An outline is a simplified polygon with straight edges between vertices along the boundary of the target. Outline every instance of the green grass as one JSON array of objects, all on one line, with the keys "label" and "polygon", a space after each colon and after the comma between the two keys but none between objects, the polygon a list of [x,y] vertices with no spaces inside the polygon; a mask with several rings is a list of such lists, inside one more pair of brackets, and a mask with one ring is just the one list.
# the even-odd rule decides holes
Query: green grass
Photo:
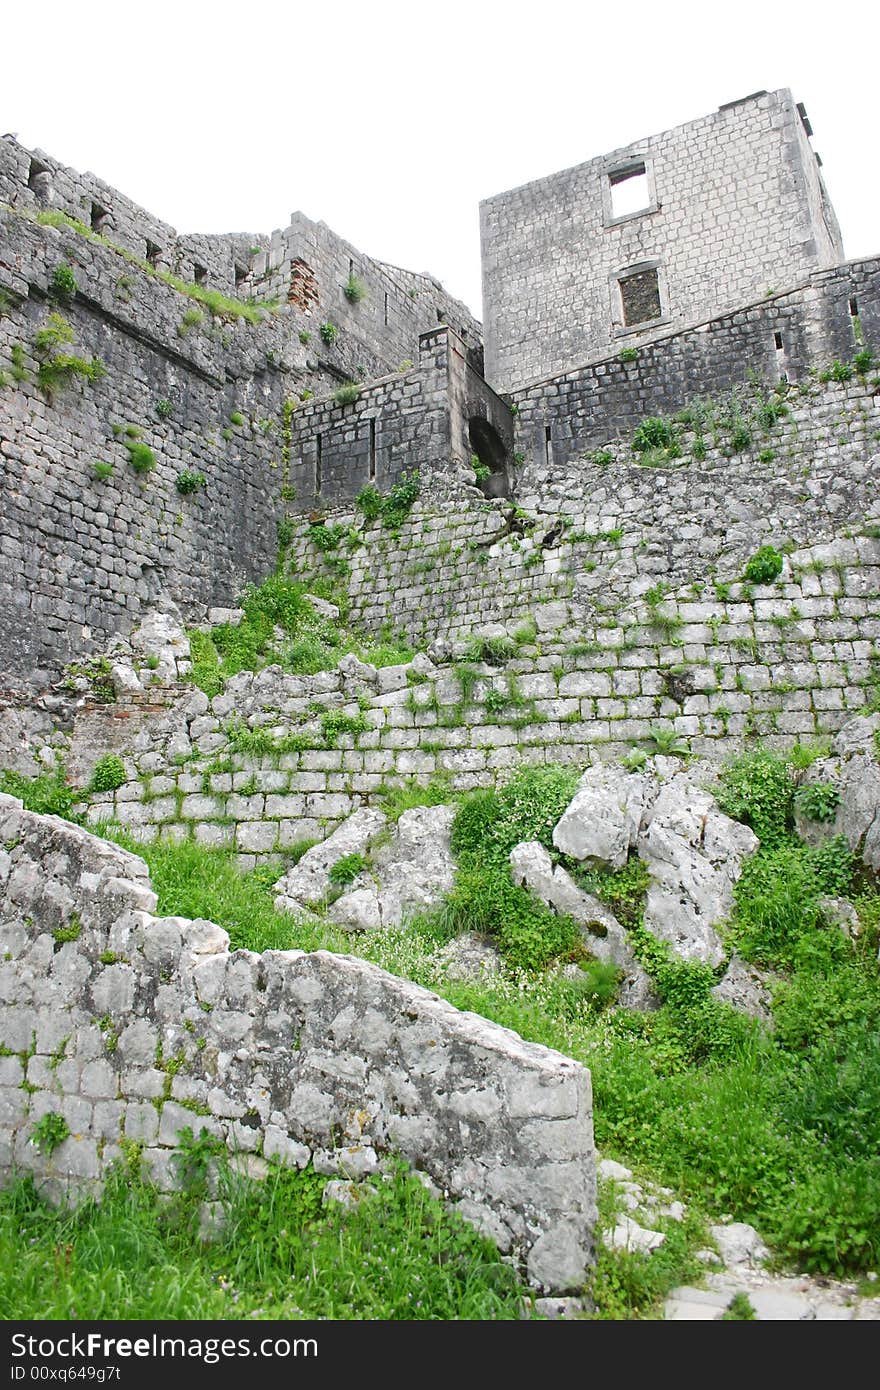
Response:
[{"label": "green grass", "polygon": [[[305,596],[307,587],[275,573],[258,586],[250,586],[240,598],[245,615],[240,625],[218,624],[208,633],[197,631],[190,633],[193,666],[190,678],[211,698],[220,691],[225,681],[242,670],[259,670],[271,661],[291,673],[310,675],[334,669],[342,656],[351,651],[361,659],[379,667],[409,661],[414,653],[408,646],[358,632],[318,614]],[[276,649],[275,628],[281,628],[285,638],[280,650]]]},{"label": "green grass", "polygon": [[310,1171],[273,1170],[262,1184],[238,1178],[221,1164],[218,1180],[226,1216],[223,1232],[207,1245],[198,1239],[198,1206],[205,1193],[203,1157],[196,1152],[189,1191],[167,1204],[137,1175],[135,1162],[108,1182],[101,1204],[89,1200],[75,1212],[50,1207],[38,1198],[30,1181],[19,1181],[0,1195],[0,1319],[366,1319],[389,1320],[516,1319],[525,1291],[493,1246],[432,1199],[419,1182],[396,1171],[389,1182],[363,1187],[361,1199],[352,1210],[320,1205],[325,1178]]},{"label": "green grass", "polygon": [[231,949],[267,950],[272,949],[347,949],[347,937],[318,922],[275,911],[273,885],[281,876],[287,865],[264,865],[248,873],[240,873],[234,866],[232,850],[201,846],[193,842],[140,844],[112,826],[103,833],[146,860],[159,901],[158,913],[193,918],[205,917],[229,931]]},{"label": "green grass", "polygon": [[73,819],[72,808],[79,798],[79,793],[65,782],[62,775],[46,773],[32,778],[7,770],[0,770],[0,792],[13,796],[21,800],[26,809],[39,814],[60,816],[67,819]]}]

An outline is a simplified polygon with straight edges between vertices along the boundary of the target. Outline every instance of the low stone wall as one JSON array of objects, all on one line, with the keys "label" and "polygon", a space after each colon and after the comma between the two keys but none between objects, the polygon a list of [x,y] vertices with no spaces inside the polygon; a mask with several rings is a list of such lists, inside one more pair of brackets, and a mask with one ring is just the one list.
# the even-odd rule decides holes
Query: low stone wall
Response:
[{"label": "low stone wall", "polygon": [[[146,1171],[163,1191],[179,1185],[174,1156],[184,1130],[217,1136],[251,1175],[262,1176],[270,1159],[356,1179],[378,1170],[383,1155],[397,1153],[428,1176],[463,1215],[507,1249],[523,1254],[532,1283],[557,1290],[579,1285],[591,1256],[596,1203],[590,1077],[585,1067],[473,1015],[461,1013],[432,994],[353,957],[296,952],[229,952],[227,934],[209,921],[155,917],[156,900],[142,860],[66,822],[25,812],[13,797],[0,797],[0,933],[4,958],[0,968],[0,1171],[31,1172],[54,1197],[99,1187],[109,1165],[136,1144]],[[58,1146],[40,1144],[39,1123],[47,1116],[58,1116]]]},{"label": "low stone wall", "polygon": [[616,437],[629,436],[645,417],[670,414],[697,398],[722,394],[756,374],[763,379],[799,382],[836,359],[848,362],[864,343],[877,350],[880,340],[880,259],[873,257],[821,271],[793,287],[678,332],[670,332],[632,350],[636,357],[626,357],[624,342],[612,353],[517,390],[510,396],[517,408],[517,448],[530,463],[570,461]]}]

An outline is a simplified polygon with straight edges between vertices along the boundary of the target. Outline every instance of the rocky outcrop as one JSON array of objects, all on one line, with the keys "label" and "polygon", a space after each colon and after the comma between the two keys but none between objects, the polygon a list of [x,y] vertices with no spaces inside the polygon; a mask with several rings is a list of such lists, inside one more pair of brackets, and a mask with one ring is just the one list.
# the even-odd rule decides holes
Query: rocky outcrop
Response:
[{"label": "rocky outcrop", "polygon": [[766,977],[762,972],[749,965],[734,953],[721,980],[710,992],[717,999],[771,1027],[772,1025],[772,1000]]},{"label": "rocky outcrop", "polygon": [[657,1002],[648,976],[635,957],[628,942],[625,930],[608,908],[597,898],[581,890],[562,866],[553,864],[550,854],[538,841],[518,844],[510,853],[511,872],[515,881],[556,912],[570,916],[582,929],[584,943],[594,958],[613,964],[621,971],[620,1003],[626,1007],[643,1009],[655,1006]]},{"label": "rocky outcrop", "polygon": [[635,845],[648,808],[656,792],[656,783],[646,775],[629,773],[617,766],[600,764],[588,769],[581,778],[575,796],[553,831],[553,844],[560,851],[581,862],[615,870],[625,866],[630,851]]},{"label": "rocky outcrop", "polygon": [[330,871],[338,861],[350,855],[363,853],[387,823],[384,813],[376,809],[362,808],[350,816],[326,839],[306,852],[293,869],[289,870],[276,884],[275,908],[280,911],[295,911],[325,898],[332,887]]},{"label": "rocky outcrop", "polygon": [[[875,873],[880,872],[880,768],[877,738],[880,733],[880,713],[867,716],[858,716],[844,725],[833,741],[831,756],[817,761],[811,765],[804,777],[802,794],[795,798],[796,823],[799,834],[809,843],[817,844],[832,836],[843,835],[852,851]],[[808,813],[809,801],[808,790],[813,785],[833,787],[837,794],[837,804],[831,819],[817,820]]]},{"label": "rocky outcrop", "polygon": [[553,845],[576,860],[612,869],[622,868],[634,847],[651,875],[644,918],[645,927],[684,958],[718,966],[726,956],[718,930],[733,906],[733,886],[740,874],[743,860],[759,846],[753,831],[722,814],[711,795],[669,760],[658,760],[657,776],[627,772],[621,767],[593,767],[582,777],[574,798],[553,831]]},{"label": "rocky outcrop", "polygon": [[[389,842],[376,850],[369,868],[359,875],[348,890],[328,907],[328,915],[342,926],[352,930],[373,930],[383,926],[398,927],[414,914],[435,908],[454,884],[454,866],[450,849],[450,834],[455,812],[453,806],[416,807],[401,815]],[[342,825],[330,838],[335,841],[357,817],[379,814],[361,810]],[[314,853],[313,849],[304,858],[303,863]]]},{"label": "rocky outcrop", "polygon": [[725,951],[718,930],[733,908],[733,885],[739,877],[744,859],[758,849],[758,839],[750,829],[724,815],[708,793],[696,785],[686,773],[678,773],[662,785],[650,809],[647,826],[638,838],[638,852],[651,877],[644,917],[645,928],[670,945],[681,957],[715,966],[723,962]]},{"label": "rocky outcrop", "polygon": [[[161,1190],[171,1191],[180,1180],[174,1157],[182,1131],[202,1128],[228,1148],[252,1176],[261,1176],[270,1157],[344,1181],[376,1173],[392,1152],[424,1172],[461,1214],[521,1260],[538,1289],[562,1292],[581,1287],[592,1255],[596,1211],[590,1075],[582,1065],[472,1014],[462,1013],[430,993],[354,957],[295,951],[229,952],[226,932],[209,921],[155,916],[156,901],[142,860],[59,819],[30,814],[14,799],[0,795],[0,1110],[0,1171],[29,1173],[54,1196],[98,1190],[110,1164],[122,1156],[122,1135],[141,1144],[144,1169]],[[50,1154],[31,1143],[35,1125],[52,1113],[64,1135]]]}]

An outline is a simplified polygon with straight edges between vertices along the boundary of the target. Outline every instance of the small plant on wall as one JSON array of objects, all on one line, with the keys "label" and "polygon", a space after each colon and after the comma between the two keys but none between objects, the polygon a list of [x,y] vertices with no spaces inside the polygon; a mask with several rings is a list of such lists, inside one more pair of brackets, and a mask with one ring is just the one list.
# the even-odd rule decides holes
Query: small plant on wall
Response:
[{"label": "small plant on wall", "polygon": [[338,337],[339,329],[329,321],[324,323],[320,326],[319,333],[322,340],[326,345],[331,346],[335,343]]},{"label": "small plant on wall", "polygon": [[176,480],[176,490],[182,495],[190,495],[206,487],[206,479],[203,473],[187,469],[180,472]]},{"label": "small plant on wall", "polygon": [[359,303],[366,297],[367,291],[366,286],[352,271],[349,275],[348,279],[343,289],[344,294],[346,298],[350,303],[355,304]]},{"label": "small plant on wall", "polygon": [[357,383],[349,382],[337,388],[333,395],[334,402],[338,405],[343,406],[352,404],[358,400],[361,388]]},{"label": "small plant on wall", "polygon": [[749,560],[745,566],[744,577],[748,582],[764,585],[772,583],[779,577],[783,568],[783,556],[771,545],[764,545]]}]

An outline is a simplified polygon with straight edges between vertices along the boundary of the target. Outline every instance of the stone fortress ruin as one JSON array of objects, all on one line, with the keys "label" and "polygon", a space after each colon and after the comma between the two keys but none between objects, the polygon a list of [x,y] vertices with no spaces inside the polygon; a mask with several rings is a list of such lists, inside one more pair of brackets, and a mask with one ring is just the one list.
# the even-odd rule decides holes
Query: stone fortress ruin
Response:
[{"label": "stone fortress ruin", "polygon": [[[373,260],[300,213],[273,235],[181,236],[110,187],[6,138],[0,142],[0,764],[26,775],[60,765],[79,788],[107,752],[123,760],[124,781],[82,797],[87,824],[117,820],[141,843],[168,837],[233,849],[243,870],[345,829],[391,782],[446,777],[451,792],[491,785],[524,762],[601,766],[662,732],[707,759],[758,738],[771,747],[838,732],[863,708],[880,649],[880,405],[871,347],[880,345],[880,259],[846,261],[804,108],[783,90],[756,93],[688,124],[485,201],[481,210],[485,326],[431,278]],[[520,1251],[536,1286],[574,1288],[591,1258],[595,1181],[588,1070],[345,955],[234,952],[213,923],[161,917],[141,859],[81,829],[0,798],[3,937],[0,1167],[33,1170],[55,1191],[98,1184],[124,1138],[138,1141],[155,1181],[170,1186],[177,1132],[198,1114],[253,1169],[273,1157],[355,1177],[372,1172],[389,1149],[400,1152],[507,1249]],[[350,655],[318,675],[243,671],[211,698],[187,683],[193,657],[184,631],[235,620],[240,592],[278,567],[306,583],[334,580],[344,587],[352,624],[375,634],[392,629],[422,651],[410,662],[377,668]],[[35,1119],[61,1109],[72,1134],[50,1162],[27,1143]],[[408,507],[391,527],[357,506],[366,488],[385,496],[410,483]],[[779,583],[747,582],[745,564],[764,545],[783,557]],[[241,728],[269,731],[281,757],[244,749]],[[170,1086],[157,1056],[187,1058]],[[110,1016],[118,1046],[109,1057],[99,1021]],[[464,658],[474,670],[467,693],[455,668]]]}]

